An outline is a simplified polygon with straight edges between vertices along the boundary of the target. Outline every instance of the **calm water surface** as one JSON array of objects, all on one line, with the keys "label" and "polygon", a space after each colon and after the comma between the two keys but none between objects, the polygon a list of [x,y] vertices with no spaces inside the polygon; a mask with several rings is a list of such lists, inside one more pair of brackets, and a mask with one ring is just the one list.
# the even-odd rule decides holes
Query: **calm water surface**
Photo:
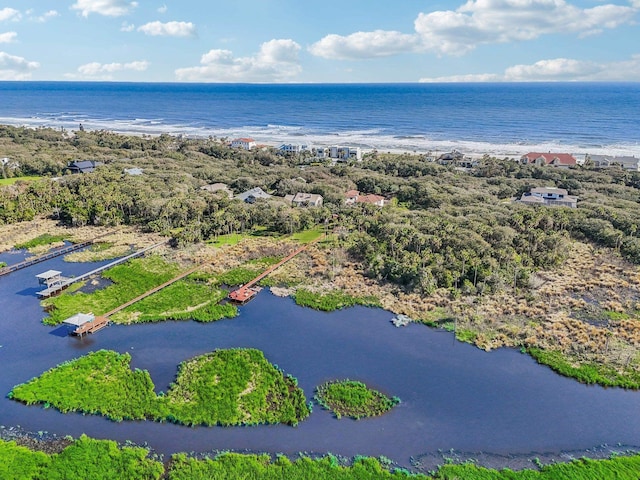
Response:
[{"label": "calm water surface", "polygon": [[[332,418],[331,414],[316,407],[312,415],[297,427],[275,426],[194,428],[149,422],[111,422],[95,415],[65,414],[35,406],[29,407],[5,398],[0,399],[0,425],[75,436],[85,433],[93,437],[146,443],[161,453],[223,449],[294,453],[301,451],[353,455],[385,455],[408,467],[411,457],[439,449],[514,454],[584,449],[605,443],[640,445],[640,392],[586,386],[557,375],[516,351],[504,349],[491,353],[454,341],[452,335],[415,324],[398,330],[389,323],[393,315],[383,310],[359,307],[328,314],[298,307],[289,299],[278,298],[265,291],[241,309],[239,318],[208,324],[177,322],[131,326],[112,326],[83,340],[63,335],[62,329],[43,326],[39,321],[45,316],[34,293],[39,290],[35,275],[50,268],[60,270],[66,275],[77,275],[92,269],[94,265],[66,263],[57,258],[0,278],[0,394],[5,395],[15,385],[26,381],[59,363],[101,348],[131,353],[133,366],[149,370],[158,390],[166,390],[182,360],[220,348],[249,347],[263,350],[268,359],[296,377],[309,399],[315,386],[329,379],[349,377],[401,398],[403,403],[382,417],[357,421]],[[0,260],[11,264],[21,259],[20,254],[0,254]]]}]

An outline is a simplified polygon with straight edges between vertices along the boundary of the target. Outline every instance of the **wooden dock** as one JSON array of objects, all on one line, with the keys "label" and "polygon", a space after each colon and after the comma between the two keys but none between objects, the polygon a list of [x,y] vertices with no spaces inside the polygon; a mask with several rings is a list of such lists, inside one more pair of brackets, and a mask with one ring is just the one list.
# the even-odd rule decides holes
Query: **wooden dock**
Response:
[{"label": "wooden dock", "polygon": [[106,327],[109,323],[109,319],[103,316],[97,316],[92,322],[88,322],[78,327],[71,332],[75,335],[81,337],[84,335],[91,333],[92,334]]},{"label": "wooden dock", "polygon": [[70,278],[63,282],[36,293],[39,298],[42,299],[48,298],[61,292],[72,284],[86,279],[101,272],[132,259],[140,256],[151,250],[167,243],[169,241],[164,241],[138,251],[125,257],[123,257],[110,263],[74,278]]},{"label": "wooden dock", "polygon": [[30,258],[16,264],[0,268],[0,276],[6,275],[8,274],[48,260],[63,255],[82,249],[94,243],[99,239],[112,234],[114,232],[110,232],[94,238],[91,240],[59,248],[40,256]]},{"label": "wooden dock", "polygon": [[262,289],[262,288],[255,285],[261,280],[308,248],[312,244],[316,242],[314,241],[299,248],[276,264],[270,267],[252,280],[246,284],[231,292],[228,297],[234,303],[244,304],[256,296]]}]

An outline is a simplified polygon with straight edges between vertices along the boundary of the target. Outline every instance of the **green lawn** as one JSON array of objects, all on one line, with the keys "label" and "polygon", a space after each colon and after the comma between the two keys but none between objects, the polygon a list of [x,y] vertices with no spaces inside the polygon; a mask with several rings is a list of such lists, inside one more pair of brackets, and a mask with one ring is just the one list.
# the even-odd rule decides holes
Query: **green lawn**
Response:
[{"label": "green lawn", "polygon": [[12,185],[19,181],[22,181],[27,182],[36,180],[45,177],[31,176],[25,176],[21,177],[17,177],[4,179],[5,178],[0,178],[0,186],[8,185]]},{"label": "green lawn", "polygon": [[246,234],[235,233],[233,234],[219,235],[217,238],[208,240],[206,243],[215,247],[219,247],[227,245],[229,246],[233,246],[237,244],[242,240],[250,236]]},{"label": "green lawn", "polygon": [[295,233],[290,237],[303,244],[309,243],[319,238],[323,235],[323,231],[322,227],[317,227],[310,229]]}]

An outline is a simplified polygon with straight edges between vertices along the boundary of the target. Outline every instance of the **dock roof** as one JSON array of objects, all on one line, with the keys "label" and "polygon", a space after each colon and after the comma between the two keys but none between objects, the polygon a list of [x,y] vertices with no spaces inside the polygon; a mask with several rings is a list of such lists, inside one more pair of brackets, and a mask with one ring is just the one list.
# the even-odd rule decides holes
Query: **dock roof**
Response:
[{"label": "dock roof", "polygon": [[64,324],[73,325],[79,327],[85,324],[85,323],[92,322],[96,317],[92,314],[78,313],[68,318],[63,321]]},{"label": "dock roof", "polygon": [[40,279],[44,279],[46,280],[61,275],[62,272],[54,270],[49,270],[44,272],[37,275],[36,274],[36,278]]}]

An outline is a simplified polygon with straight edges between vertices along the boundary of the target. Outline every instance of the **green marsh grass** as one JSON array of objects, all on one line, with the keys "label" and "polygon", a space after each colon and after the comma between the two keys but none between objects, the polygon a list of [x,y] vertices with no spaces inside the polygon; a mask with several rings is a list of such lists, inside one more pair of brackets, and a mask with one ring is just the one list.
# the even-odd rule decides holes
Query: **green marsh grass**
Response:
[{"label": "green marsh grass", "polygon": [[548,366],[553,370],[562,375],[568,377],[573,378],[585,384],[597,384],[610,387],[619,387],[631,389],[640,389],[640,372],[628,368],[623,374],[613,368],[608,366],[594,363],[585,363],[575,366],[559,351],[552,351],[535,348],[530,348],[526,351],[539,363]]},{"label": "green marsh grass", "polygon": [[178,275],[180,269],[177,265],[167,262],[159,256],[152,255],[144,258],[134,259],[124,264],[118,265],[104,272],[102,276],[113,281],[112,285],[90,294],[65,292],[59,296],[48,299],[42,302],[43,306],[50,308],[49,316],[42,321],[47,325],[58,325],[67,318],[79,312],[92,312],[97,315],[103,314],[157,286]]},{"label": "green marsh grass", "polygon": [[7,396],[28,405],[41,404],[54,407],[64,413],[73,411],[101,415],[115,421],[149,419],[191,425],[248,425],[266,423],[282,423],[295,425],[310,414],[304,395],[293,377],[287,376],[267,361],[262,352],[252,349],[220,350],[185,361],[180,366],[175,382],[171,384],[166,395],[156,395],[149,372],[137,369],[132,371],[130,365],[131,357],[127,354],[101,350],[62,364],[24,384],[15,387]]},{"label": "green marsh grass", "polygon": [[378,299],[372,296],[362,297],[355,297],[347,294],[340,290],[336,290],[328,293],[323,294],[315,293],[305,289],[298,289],[294,295],[294,300],[298,305],[312,308],[317,310],[328,311],[332,311],[357,305],[379,307],[380,303]]},{"label": "green marsh grass", "polygon": [[53,235],[46,233],[27,241],[16,245],[15,246],[16,249],[29,249],[40,246],[44,245],[48,245],[60,242],[66,239],[66,235]]},{"label": "green marsh grass", "polygon": [[142,480],[159,480],[164,473],[163,463],[148,458],[149,450],[138,447],[119,447],[116,442],[108,440],[94,440],[83,435],[59,454],[49,455],[18,446],[13,442],[0,441],[0,478],[7,480],[105,480],[121,479]]},{"label": "green marsh grass", "polygon": [[214,459],[196,460],[188,457],[184,454],[177,454],[172,457],[171,469],[168,476],[168,480],[208,480],[212,479],[223,480],[248,479],[277,480],[315,480],[319,479],[336,480],[389,480],[413,478],[418,479],[428,479],[424,475],[416,474],[409,474],[402,471],[391,472],[382,466],[376,458],[358,458],[349,466],[340,465],[336,458],[330,455],[320,459],[313,459],[306,457],[302,457],[293,461],[283,456],[279,456],[273,461],[269,455],[244,455],[232,453],[225,453]]},{"label": "green marsh grass", "polygon": [[606,480],[610,479],[623,480],[638,480],[640,470],[640,455],[631,457],[618,457],[606,460],[595,460],[585,459],[575,460],[569,463],[560,463],[544,466],[539,470],[529,470],[513,471],[509,469],[498,470],[482,468],[471,464],[455,465],[443,465],[435,475],[433,479],[442,480],[583,480]]},{"label": "green marsh grass", "polygon": [[237,307],[231,304],[219,305],[218,303],[227,296],[227,291],[219,288],[213,283],[214,277],[203,273],[197,272],[170,285],[150,296],[139,301],[113,316],[112,321],[120,323],[129,323],[152,322],[171,320],[193,320],[203,322],[208,322],[237,316]]},{"label": "green marsh grass", "polygon": [[339,418],[345,416],[357,419],[381,415],[388,411],[401,401],[396,397],[390,398],[382,393],[367,387],[364,383],[346,379],[348,380],[333,381],[325,383],[317,387],[314,399],[324,408],[330,410]]}]

